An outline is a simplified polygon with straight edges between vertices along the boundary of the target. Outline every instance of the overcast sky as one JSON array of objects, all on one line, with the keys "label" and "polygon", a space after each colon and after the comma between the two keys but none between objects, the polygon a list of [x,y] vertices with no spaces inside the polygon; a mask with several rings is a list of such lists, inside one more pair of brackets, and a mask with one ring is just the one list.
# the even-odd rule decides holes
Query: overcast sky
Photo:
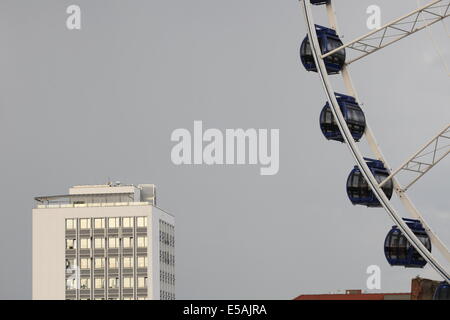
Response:
[{"label": "overcast sky", "polygon": [[[0,298],[31,299],[31,211],[35,195],[65,194],[70,186],[78,184],[103,184],[110,178],[127,183],[154,183],[158,187],[158,205],[176,216],[177,298],[259,298],[288,299],[303,293],[324,293],[339,290],[365,288],[367,266],[375,264],[382,268],[382,292],[409,291],[411,278],[419,274],[439,279],[430,269],[410,270],[389,267],[383,255],[383,239],[392,225],[384,210],[353,206],[346,197],[345,182],[354,163],[345,145],[326,141],[320,133],[318,117],[325,98],[317,74],[305,72],[299,61],[298,48],[306,33],[302,13],[297,0],[152,0],[42,1],[1,0],[0,5],[0,214]],[[354,64],[351,70],[368,119],[391,165],[397,166],[449,122],[449,79],[425,31]],[[193,120],[202,120],[205,128],[259,128],[280,130],[280,171],[274,176],[259,176],[259,166],[175,166],[170,159],[172,131],[178,128],[193,130]],[[411,189],[410,195],[445,243],[450,246],[449,180],[450,161],[444,161]],[[366,33],[366,7],[371,4],[381,5],[383,23],[415,8],[416,0],[335,0],[344,40]],[[82,31],[68,31],[65,25],[66,7],[72,4],[80,5],[82,12]],[[432,29],[449,63],[449,40],[441,23]],[[325,24],[321,8],[315,8],[319,24]]]}]

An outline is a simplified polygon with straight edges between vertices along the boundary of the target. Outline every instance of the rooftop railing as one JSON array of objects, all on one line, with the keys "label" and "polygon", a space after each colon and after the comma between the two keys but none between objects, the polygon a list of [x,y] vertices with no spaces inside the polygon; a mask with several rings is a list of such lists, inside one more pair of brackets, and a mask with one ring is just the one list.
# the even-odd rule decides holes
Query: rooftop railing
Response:
[{"label": "rooftop railing", "polygon": [[103,207],[126,206],[141,206],[152,205],[152,203],[148,202],[105,202],[101,203],[69,203],[47,204],[37,204],[36,207],[38,209],[42,209],[63,208],[75,208],[98,207]]}]

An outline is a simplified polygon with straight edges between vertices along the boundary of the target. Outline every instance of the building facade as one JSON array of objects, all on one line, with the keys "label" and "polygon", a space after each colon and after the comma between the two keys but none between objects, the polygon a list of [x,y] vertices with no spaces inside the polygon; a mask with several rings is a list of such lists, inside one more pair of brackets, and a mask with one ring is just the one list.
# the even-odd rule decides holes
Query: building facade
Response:
[{"label": "building facade", "polygon": [[155,185],[131,185],[109,184],[107,185],[75,186],[69,189],[69,194],[65,195],[35,197],[36,205],[33,210],[32,289],[33,299],[102,299],[115,300],[138,299],[157,299],[170,300],[175,299],[175,221],[173,216],[156,207]]}]

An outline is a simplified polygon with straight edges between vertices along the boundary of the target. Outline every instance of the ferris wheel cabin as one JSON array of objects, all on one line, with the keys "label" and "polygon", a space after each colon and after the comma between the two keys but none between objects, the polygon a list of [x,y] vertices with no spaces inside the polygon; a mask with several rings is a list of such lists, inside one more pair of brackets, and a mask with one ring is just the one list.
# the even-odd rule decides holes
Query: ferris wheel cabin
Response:
[{"label": "ferris wheel cabin", "polygon": [[328,0],[310,0],[310,3],[314,5],[320,5],[325,4],[330,1]]},{"label": "ferris wheel cabin", "polygon": [[433,300],[450,300],[450,284],[444,281],[443,283],[442,281],[436,290],[435,293],[433,297]]},{"label": "ferris wheel cabin", "polygon": [[[364,205],[368,207],[381,207],[381,204],[371,189],[358,166],[355,166],[349,175],[347,181],[347,194],[353,205]],[[380,183],[389,176],[389,172],[381,161],[372,159],[365,158],[367,164],[372,173],[377,181]],[[392,180],[389,180],[381,187],[388,199],[391,199],[393,192],[393,185]]]},{"label": "ferris wheel cabin", "polygon": [[[325,54],[343,45],[343,44],[335,30],[321,26],[315,24],[318,39],[322,55]],[[345,49],[341,49],[335,53],[325,58],[324,61],[328,74],[336,74],[340,72],[345,64],[346,56]],[[317,70],[308,36],[306,36],[301,45],[300,50],[300,55],[302,63],[307,71],[312,71],[317,72]]]},{"label": "ferris wheel cabin", "polygon": [[[365,115],[354,97],[349,96],[337,93],[335,95],[341,111],[344,117],[348,127],[355,141],[359,141],[362,137],[365,131],[366,123]],[[323,108],[320,115],[320,127],[322,132],[326,139],[335,141],[344,142],[344,139],[336,122],[328,101]]]},{"label": "ferris wheel cabin", "polygon": [[[423,268],[427,262],[409,242],[397,226],[393,226],[386,237],[384,247],[385,256],[388,262],[392,266],[403,266],[407,268]],[[427,249],[431,252],[431,240],[419,220],[417,220],[402,218],[408,226]]]}]

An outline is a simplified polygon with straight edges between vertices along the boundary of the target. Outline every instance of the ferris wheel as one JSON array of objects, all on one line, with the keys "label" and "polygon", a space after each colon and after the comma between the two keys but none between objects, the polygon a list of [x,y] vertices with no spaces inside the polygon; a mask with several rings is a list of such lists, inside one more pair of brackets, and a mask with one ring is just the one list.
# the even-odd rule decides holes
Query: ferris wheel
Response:
[{"label": "ferris wheel", "polygon": [[[382,207],[394,222],[395,226],[388,232],[384,244],[385,257],[391,266],[403,266],[409,268],[422,268],[428,263],[444,280],[436,292],[437,299],[450,298],[450,270],[434,257],[431,252],[432,248],[440,252],[445,261],[450,263],[450,253],[448,249],[431,228],[407,194],[407,190],[450,153],[450,122],[414,154],[395,170],[389,166],[369,125],[349,71],[349,65],[391,45],[450,16],[450,0],[434,0],[370,32],[344,44],[341,39],[332,0],[299,0],[302,4],[307,30],[307,37],[303,40],[300,50],[301,61],[307,71],[317,72],[327,97],[327,101],[320,114],[320,125],[322,133],[328,140],[346,143],[356,163],[347,180],[347,194],[352,204],[370,207]],[[329,26],[315,25],[312,6],[321,6],[326,10]],[[335,92],[330,79],[333,75],[341,75],[346,90],[345,94]],[[392,204],[391,199],[395,192],[410,217],[402,218]],[[367,158],[361,153],[358,143],[364,137],[375,159]],[[399,182],[398,174],[404,171],[412,172],[414,176],[404,185]],[[423,160],[428,155],[431,159]]]}]

